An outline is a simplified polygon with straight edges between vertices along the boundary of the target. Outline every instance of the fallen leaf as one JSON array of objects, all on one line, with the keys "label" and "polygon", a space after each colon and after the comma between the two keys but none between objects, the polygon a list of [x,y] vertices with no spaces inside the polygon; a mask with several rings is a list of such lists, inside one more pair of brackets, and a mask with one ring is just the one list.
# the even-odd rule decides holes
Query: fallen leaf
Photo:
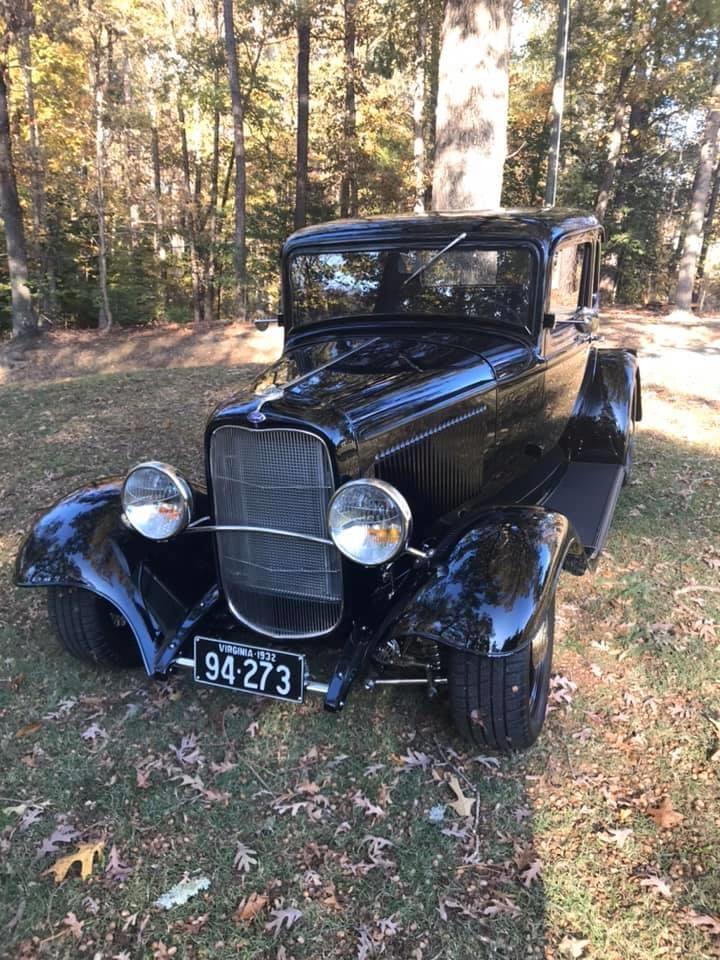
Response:
[{"label": "fallen leaf", "polygon": [[45,874],[52,873],[56,883],[61,883],[75,863],[80,863],[81,871],[81,879],[85,880],[89,879],[92,873],[95,856],[101,856],[105,846],[104,841],[93,842],[80,844],[76,852],[58,859],[48,870],[44,871]]},{"label": "fallen leaf", "polygon": [[269,902],[268,897],[254,892],[247,897],[241,900],[233,916],[234,921],[242,923],[250,923],[258,914],[262,912]]},{"label": "fallen leaf", "polygon": [[710,915],[704,914],[699,914],[695,911],[690,909],[685,912],[684,920],[689,924],[704,930],[712,936],[720,936],[720,919]]},{"label": "fallen leaf", "polygon": [[74,912],[69,912],[63,920],[63,924],[71,931],[76,940],[82,939],[82,929],[84,925],[84,921],[80,921]]},{"label": "fallen leaf", "polygon": [[584,954],[586,949],[589,945],[590,941],[586,939],[578,939],[566,936],[560,943],[558,948],[561,955],[575,960],[579,960]]},{"label": "fallen leaf", "polygon": [[193,879],[185,878],[156,900],[153,905],[169,910],[175,906],[182,905],[202,891],[210,887],[211,881],[205,876]]},{"label": "fallen leaf", "polygon": [[449,802],[449,806],[461,817],[466,818],[472,816],[473,807],[475,803],[475,798],[465,796],[461,788],[457,776],[452,775],[448,783],[457,800]]},{"label": "fallen leaf", "polygon": [[37,732],[41,729],[42,725],[40,722],[33,722],[25,725],[15,732],[15,738],[18,739],[23,738]]},{"label": "fallen leaf", "polygon": [[198,745],[198,737],[194,734],[190,734],[182,737],[181,742],[179,746],[169,745],[169,749],[173,752],[180,763],[186,765],[195,765],[200,763],[204,760],[204,756],[200,752]]},{"label": "fallen leaf", "polygon": [[257,865],[258,861],[253,855],[257,852],[253,849],[245,846],[242,841],[238,841],[235,855],[233,863],[235,869],[242,873],[246,873],[250,871],[251,867]]},{"label": "fallen leaf", "polygon": [[67,824],[59,824],[49,838],[45,838],[38,849],[35,860],[49,854],[56,853],[59,849],[58,844],[71,842],[79,836],[79,832]]},{"label": "fallen leaf", "polygon": [[672,893],[670,883],[662,878],[660,877],[654,876],[641,879],[640,882],[640,886],[649,889],[654,893],[656,893],[667,899],[672,899]]},{"label": "fallen leaf", "polygon": [[433,764],[433,758],[426,753],[409,749],[407,755],[399,757],[404,769],[408,770],[419,767],[424,770]]},{"label": "fallen leaf", "polygon": [[92,723],[88,728],[82,732],[81,736],[83,740],[109,739],[105,730],[96,723]]},{"label": "fallen leaf", "polygon": [[530,887],[532,883],[540,880],[541,878],[542,863],[540,859],[535,859],[521,872],[520,879],[525,887]]},{"label": "fallen leaf", "polygon": [[111,880],[120,883],[125,883],[133,869],[122,862],[117,848],[114,843],[109,851],[108,861],[105,872],[106,876]]},{"label": "fallen leaf", "polygon": [[647,810],[647,815],[655,822],[656,826],[662,829],[669,829],[680,823],[685,818],[682,814],[674,810],[671,802],[669,798],[665,797],[658,805]]},{"label": "fallen leaf", "polygon": [[274,931],[274,935],[277,936],[285,924],[288,930],[302,917],[302,912],[293,908],[271,910],[271,915],[273,919],[267,922],[264,927],[266,931]]},{"label": "fallen leaf", "polygon": [[615,828],[598,834],[598,838],[605,843],[611,843],[617,845],[620,849],[624,848],[628,840],[633,833],[632,828]]}]

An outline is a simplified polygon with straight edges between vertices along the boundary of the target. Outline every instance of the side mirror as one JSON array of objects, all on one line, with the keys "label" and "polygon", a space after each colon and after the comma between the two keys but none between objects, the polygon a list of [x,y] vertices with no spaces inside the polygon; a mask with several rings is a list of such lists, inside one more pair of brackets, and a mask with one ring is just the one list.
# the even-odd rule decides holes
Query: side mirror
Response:
[{"label": "side mirror", "polygon": [[588,333],[596,333],[599,327],[599,314],[596,307],[583,307],[576,313],[574,321],[579,328]]},{"label": "side mirror", "polygon": [[264,332],[272,325],[283,326],[283,319],[280,313],[277,317],[263,318],[258,318],[253,321],[255,328],[259,331]]}]

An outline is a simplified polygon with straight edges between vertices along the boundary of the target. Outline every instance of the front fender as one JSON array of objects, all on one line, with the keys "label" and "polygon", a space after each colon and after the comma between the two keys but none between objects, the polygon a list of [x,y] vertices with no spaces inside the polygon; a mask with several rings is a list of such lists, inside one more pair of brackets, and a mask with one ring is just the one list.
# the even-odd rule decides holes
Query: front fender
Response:
[{"label": "front fender", "polygon": [[[107,478],[75,491],[59,501],[37,520],[22,544],[16,560],[15,581],[19,587],[40,587],[69,586],[87,589],[108,601],[123,615],[135,635],[147,673],[154,673],[158,645],[178,628],[188,607],[211,583],[213,576],[212,546],[209,538],[178,538],[161,544],[142,537],[123,522],[120,497],[123,478]],[[205,491],[193,490],[196,504],[200,510],[207,505]],[[178,602],[177,596],[191,598],[189,603]]]},{"label": "front fender", "polygon": [[440,545],[433,559],[439,561],[429,579],[411,596],[395,632],[425,636],[443,645],[493,657],[508,655],[526,644],[553,594],[558,577],[568,553],[572,551],[579,558],[581,551],[570,522],[563,515],[534,507],[495,507],[479,517],[459,538]]}]

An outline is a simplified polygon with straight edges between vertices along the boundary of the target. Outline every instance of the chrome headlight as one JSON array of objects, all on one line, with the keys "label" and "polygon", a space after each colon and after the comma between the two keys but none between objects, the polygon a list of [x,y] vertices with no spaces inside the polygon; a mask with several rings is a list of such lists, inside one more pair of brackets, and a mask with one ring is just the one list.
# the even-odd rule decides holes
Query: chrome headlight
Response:
[{"label": "chrome headlight", "polygon": [[411,531],[411,512],[406,500],[399,491],[386,482],[373,479],[364,479],[349,482],[340,487],[330,501],[328,516],[330,536],[337,547],[347,557],[366,566],[374,566],[388,562],[406,549]]},{"label": "chrome headlight", "polygon": [[174,536],[183,530],[190,521],[192,513],[192,492],[186,481],[169,465],[158,462],[146,462],[134,467],[128,474],[122,488],[121,499],[124,515],[129,524],[140,534],[152,540],[165,540]]}]

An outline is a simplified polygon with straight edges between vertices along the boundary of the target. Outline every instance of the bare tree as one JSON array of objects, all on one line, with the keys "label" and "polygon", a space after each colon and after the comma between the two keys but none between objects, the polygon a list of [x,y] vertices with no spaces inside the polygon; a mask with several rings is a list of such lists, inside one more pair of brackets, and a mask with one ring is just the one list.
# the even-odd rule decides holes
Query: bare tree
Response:
[{"label": "bare tree", "polygon": [[58,316],[57,288],[54,265],[49,244],[49,231],[46,198],[46,170],[35,101],[35,88],[32,59],[31,36],[35,26],[35,19],[32,0],[25,0],[16,7],[19,21],[17,28],[17,50],[24,83],[25,105],[27,115],[30,174],[33,248],[39,264],[39,303],[41,313],[53,319]]},{"label": "bare tree", "polygon": [[720,161],[717,161],[713,177],[713,186],[705,217],[702,246],[697,269],[697,310],[702,312],[706,293],[705,272],[705,265],[710,244],[714,238],[714,225],[720,191]]},{"label": "bare tree", "polygon": [[340,216],[345,217],[358,215],[357,151],[356,69],[356,20],[357,0],[344,0],[344,57],[345,79],[344,144],[344,165],[340,189]]},{"label": "bare tree", "polygon": [[415,43],[414,81],[413,94],[413,160],[415,197],[414,208],[415,212],[424,212],[425,194],[426,156],[424,131],[425,111],[425,71],[427,24],[427,13],[424,4],[418,4]]},{"label": "bare tree", "polygon": [[437,121],[433,182],[433,206],[437,209],[477,209],[497,207],[500,203],[507,144],[508,80],[512,0],[447,0],[442,30],[438,88]]},{"label": "bare tree", "polygon": [[691,309],[698,264],[702,249],[704,220],[711,188],[712,176],[718,152],[720,132],[720,67],[713,78],[713,87],[701,145],[700,154],[694,180],[690,205],[686,220],[685,238],[679,266],[678,279],[674,297],[675,306],[680,310],[687,311]]},{"label": "bare tree", "polygon": [[595,214],[600,221],[604,220],[609,202],[615,175],[622,148],[627,119],[628,105],[626,88],[632,71],[632,64],[627,62],[621,67],[614,107],[612,127],[608,139],[606,158],[598,190],[595,207]]},{"label": "bare tree", "polygon": [[[101,22],[96,24],[92,34],[93,52],[90,68],[90,79],[93,98],[95,137],[96,210],[97,226],[97,253],[100,306],[98,318],[98,330],[108,330],[112,327],[113,320],[109,301],[107,269],[107,245],[105,195],[105,100],[108,82],[109,62],[111,55],[111,33]],[[104,53],[107,53],[108,63],[103,67]]]},{"label": "bare tree", "polygon": [[235,170],[235,207],[234,256],[236,287],[236,316],[244,319],[246,310],[246,172],[244,126],[245,102],[241,94],[234,22],[233,0],[223,0],[226,60],[228,71],[232,108]]},{"label": "bare tree", "polygon": [[545,205],[554,206],[556,201],[560,153],[560,147],[565,90],[565,81],[569,30],[570,0],[559,0],[559,7],[556,43],[554,77],[551,103],[549,111],[550,131],[548,154],[548,167],[545,194]]},{"label": "bare tree", "polygon": [[29,337],[38,333],[38,323],[28,283],[28,267],[23,218],[18,195],[13,158],[7,95],[7,68],[5,62],[0,62],[0,210],[5,230],[5,239],[11,288],[12,322],[13,337]]},{"label": "bare tree", "polygon": [[309,124],[309,72],[311,28],[310,12],[307,0],[297,0],[297,14],[296,27],[298,47],[297,62],[297,125],[295,201],[294,228],[298,229],[305,225],[307,216]]}]

